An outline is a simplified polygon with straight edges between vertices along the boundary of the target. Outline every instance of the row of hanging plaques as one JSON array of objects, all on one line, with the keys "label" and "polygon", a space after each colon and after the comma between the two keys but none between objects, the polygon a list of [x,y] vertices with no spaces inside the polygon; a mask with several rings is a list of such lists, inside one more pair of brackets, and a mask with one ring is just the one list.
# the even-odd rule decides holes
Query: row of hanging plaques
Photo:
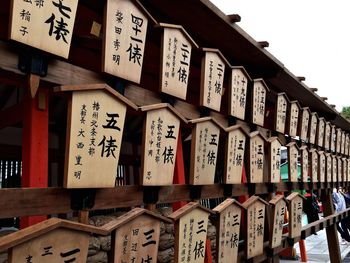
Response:
[{"label": "row of hanging plaques", "polygon": [[[162,49],[160,91],[168,94],[177,98],[186,99],[187,88],[191,58],[191,51],[193,47],[198,48],[197,44],[181,26],[159,23],[150,14],[138,1],[124,0],[108,0],[104,20],[103,71],[136,83],[140,83],[145,44],[149,20],[152,25],[163,28],[162,40]],[[264,126],[266,96],[270,90],[262,79],[251,79],[243,67],[232,67],[218,49],[202,48],[203,52],[200,94],[200,105],[220,112],[225,68],[229,68],[230,74],[228,109],[228,115],[244,120],[247,106],[251,107],[249,121],[260,126]],[[76,0],[65,3],[58,1],[34,3],[27,1],[13,0],[11,22],[10,38],[33,47],[67,58],[69,51],[78,1]],[[285,93],[276,94],[274,129],[278,132],[292,136],[298,136],[303,140],[340,154],[349,155],[349,135],[327,122],[323,117],[319,118],[317,113],[312,113],[308,107],[301,108],[297,101],[290,101]],[[61,18],[63,22],[67,24],[65,34],[59,34],[58,30],[52,30],[56,22],[55,18]],[[94,22],[91,32],[94,33],[98,27]]]},{"label": "row of hanging plaques", "polygon": [[[127,108],[144,113],[144,121],[142,147],[141,185],[172,185],[177,151],[177,143],[181,123],[192,124],[191,162],[190,169],[190,184],[197,185],[213,184],[217,160],[219,143],[225,145],[225,157],[224,184],[237,184],[241,183],[242,170],[246,159],[248,182],[252,183],[271,182],[275,183],[280,182],[280,172],[281,148],[283,144],[277,137],[265,138],[259,131],[249,132],[242,126],[236,125],[225,128],[211,116],[188,121],[170,105],[163,103],[141,107],[137,106],[129,100],[105,84],[59,87],[56,91],[72,93],[69,102],[66,148],[65,179],[64,186],[68,188],[93,188],[114,187]],[[286,145],[288,149],[289,171],[289,181],[298,182],[298,160],[300,154],[302,181],[307,182],[309,173],[312,182],[323,182],[348,181],[349,168],[350,164],[345,156],[336,155],[304,146],[300,148],[293,142]],[[226,142],[219,142],[220,134],[224,134]],[[264,178],[264,167],[268,169],[268,178]]]},{"label": "row of hanging plaques", "polygon": [[166,218],[157,214],[141,208],[136,208],[116,219],[99,228],[59,219],[53,218],[33,226],[34,230],[30,231],[30,235],[21,230],[0,240],[0,250],[9,249],[9,263],[26,262],[74,262],[86,262],[89,243],[90,233],[105,235],[112,234],[112,248],[114,260],[109,262],[156,262],[157,258],[160,230],[160,222],[174,223],[175,231],[175,262],[184,262],[199,263],[204,262],[209,215],[216,226],[217,262],[222,263],[237,261],[242,220],[244,227],[243,237],[245,241],[245,257],[249,259],[262,254],[264,250],[264,233],[266,214],[271,213],[269,244],[270,249],[281,245],[282,236],[285,220],[285,212],[289,211],[288,234],[291,239],[301,236],[303,197],[296,193],[292,193],[286,199],[281,195],[276,196],[269,203],[254,195],[242,204],[229,198],[212,210],[205,208],[194,202],[189,203]]}]

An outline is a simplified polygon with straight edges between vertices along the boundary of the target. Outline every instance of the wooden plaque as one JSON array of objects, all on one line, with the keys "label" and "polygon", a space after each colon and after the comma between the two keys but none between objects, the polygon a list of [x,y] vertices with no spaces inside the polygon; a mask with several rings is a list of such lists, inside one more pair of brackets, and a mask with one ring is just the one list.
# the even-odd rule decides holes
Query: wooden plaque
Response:
[{"label": "wooden plaque", "polygon": [[249,145],[249,174],[248,178],[250,183],[262,183],[263,181],[264,161],[265,157],[264,148],[264,139],[260,134],[259,132],[254,132],[249,135],[250,136]]},{"label": "wooden plaque", "polygon": [[269,244],[270,248],[274,248],[279,246],[281,245],[283,228],[284,222],[284,217],[286,209],[286,202],[283,196],[284,195],[277,195],[268,203],[273,206],[272,207],[272,213],[273,217],[272,219],[272,223],[270,227],[270,235]]},{"label": "wooden plaque", "polygon": [[316,140],[316,135],[318,123],[318,117],[317,113],[313,112],[311,115],[310,120],[309,129],[308,138],[309,136],[309,141],[311,144],[315,144]]},{"label": "wooden plaque", "polygon": [[348,157],[347,162],[347,182],[349,182],[350,180],[350,160]]},{"label": "wooden plaque", "polygon": [[252,99],[252,113],[251,111],[252,117],[252,123],[262,126],[264,125],[265,111],[266,95],[269,90],[265,83],[262,79],[255,79],[253,84]]},{"label": "wooden plaque", "polygon": [[284,134],[285,133],[286,119],[288,104],[288,99],[285,93],[281,93],[277,94],[277,99],[275,111],[275,129],[276,131]]},{"label": "wooden plaque", "polygon": [[347,177],[348,171],[347,172],[348,167],[347,160],[344,156],[344,158],[342,158],[342,178],[343,182],[347,182],[348,181]]},{"label": "wooden plaque", "polygon": [[326,158],[326,182],[332,182],[332,155],[329,153],[327,153],[325,154]]},{"label": "wooden plaque", "polygon": [[342,135],[342,130],[339,128],[337,128],[336,131],[336,139],[335,144],[336,142],[335,149],[336,153],[339,153],[340,155],[341,151]]},{"label": "wooden plaque", "polygon": [[245,151],[246,143],[246,135],[244,131],[240,128],[241,127],[237,125],[230,127],[226,130],[228,133],[226,143],[225,173],[224,182],[226,184],[241,184],[242,173],[244,164]]},{"label": "wooden plaque", "polygon": [[217,250],[216,253],[218,263],[228,263],[237,262],[239,240],[240,236],[241,220],[241,212],[242,208],[240,204],[233,199],[227,199],[212,210],[219,214],[219,218],[217,226],[216,245]]},{"label": "wooden plaque", "polygon": [[337,163],[337,159],[335,155],[332,155],[332,182],[337,182],[338,178],[337,173],[338,167]]},{"label": "wooden plaque", "polygon": [[71,262],[84,263],[87,261],[88,249],[90,236],[88,233],[58,228],[38,237],[14,247],[10,250],[9,259],[9,263],[29,262],[42,263],[50,262],[54,263]]},{"label": "wooden plaque", "polygon": [[159,108],[147,111],[143,131],[143,138],[142,173],[142,185],[172,185],[177,149],[177,143],[180,125],[180,118],[167,108]]},{"label": "wooden plaque", "polygon": [[298,127],[299,119],[300,106],[298,102],[299,101],[291,101],[290,104],[288,120],[288,127],[287,134],[294,137],[297,136]]},{"label": "wooden plaque", "polygon": [[310,116],[310,112],[309,108],[305,107],[301,109],[301,117],[299,127],[300,131],[299,132],[300,139],[305,141],[309,138],[307,138],[309,124]]},{"label": "wooden plaque", "polygon": [[123,133],[126,110],[126,105],[122,102],[103,90],[84,90],[72,92],[72,98],[68,107],[68,118],[66,148],[65,179],[64,186],[68,188],[91,188],[114,187]]},{"label": "wooden plaque", "polygon": [[330,146],[331,142],[331,126],[329,122],[326,122],[325,126],[324,141],[324,147],[326,150],[330,150],[331,144]]},{"label": "wooden plaque", "polygon": [[194,120],[194,126],[192,130],[191,154],[190,177],[190,184],[197,185],[202,185],[213,184],[215,175],[216,166],[219,141],[220,133],[220,127],[213,121],[209,118],[201,118],[203,119]]},{"label": "wooden plaque", "polygon": [[319,156],[318,173],[318,181],[321,182],[326,182],[326,157],[324,152],[322,151],[320,151],[318,152]]},{"label": "wooden plaque", "polygon": [[10,13],[10,39],[14,40],[33,47],[65,58],[68,58],[75,19],[78,1],[79,0],[73,0],[65,1],[57,0],[49,1],[13,0]]},{"label": "wooden plaque", "polygon": [[349,149],[350,135],[348,134],[346,134],[345,137],[345,149],[344,149],[346,157],[347,156],[349,156]]},{"label": "wooden plaque", "polygon": [[247,91],[248,83],[251,79],[243,67],[233,67],[231,71],[231,75],[229,93],[229,115],[236,117],[243,120],[245,119],[245,112],[247,100]]},{"label": "wooden plaque", "polygon": [[346,140],[345,142],[346,138],[345,135],[345,131],[342,131],[341,134],[341,142],[340,151],[343,156],[345,153],[345,146]]},{"label": "wooden plaque", "polygon": [[289,202],[289,237],[291,238],[295,238],[300,236],[301,234],[302,223],[303,203],[303,198],[297,193],[292,193],[286,198]]},{"label": "wooden plaque", "polygon": [[280,170],[281,150],[281,143],[277,137],[272,137],[268,139],[269,146],[269,150],[268,154],[269,158],[268,157],[269,163],[268,167],[269,169],[269,181],[272,183],[276,183],[280,182],[281,178],[280,174]]},{"label": "wooden plaque", "polygon": [[188,84],[191,54],[193,42],[181,26],[169,25],[165,25],[162,40],[161,72],[160,81],[160,91],[181,99],[186,99],[187,89]]},{"label": "wooden plaque", "polygon": [[318,182],[318,165],[319,161],[318,160],[319,158],[318,153],[316,149],[312,149],[310,150],[311,160],[311,182],[314,182],[312,183]]},{"label": "wooden plaque", "polygon": [[115,231],[114,246],[114,262],[155,262],[157,258],[158,248],[159,244],[160,228],[160,220],[156,220],[148,215],[143,214],[128,222],[120,227]]},{"label": "wooden plaque", "polygon": [[223,58],[221,54],[218,50],[214,51],[206,51],[203,59],[201,68],[202,72],[201,75],[200,98],[200,105],[204,106],[217,111],[220,111],[221,104],[221,100],[223,93],[223,84],[225,68],[226,63]]},{"label": "wooden plaque", "polygon": [[302,146],[300,149],[301,156],[300,160],[301,164],[301,176],[302,182],[308,182],[309,180],[309,173],[308,175],[309,167],[309,152],[307,146]]},{"label": "wooden plaque", "polygon": [[107,0],[106,9],[103,43],[103,57],[102,70],[107,73],[139,84],[140,82],[146,39],[148,20],[144,10],[140,6],[136,6],[134,2],[130,0]]},{"label": "wooden plaque", "polygon": [[288,156],[288,181],[291,182],[298,182],[298,160],[299,150],[295,142],[290,142],[292,143],[287,144]]},{"label": "wooden plaque", "polygon": [[340,157],[336,157],[337,161],[337,179],[339,183],[342,182],[343,182],[343,177],[342,179],[343,173],[342,169],[343,171],[342,159]]},{"label": "wooden plaque", "polygon": [[331,125],[331,136],[330,140],[331,138],[330,147],[332,152],[335,152],[336,148],[336,138],[337,140],[336,131],[335,125]]},{"label": "wooden plaque", "polygon": [[317,128],[317,145],[321,147],[324,147],[325,127],[325,120],[322,116],[320,119],[319,117],[319,120]]}]

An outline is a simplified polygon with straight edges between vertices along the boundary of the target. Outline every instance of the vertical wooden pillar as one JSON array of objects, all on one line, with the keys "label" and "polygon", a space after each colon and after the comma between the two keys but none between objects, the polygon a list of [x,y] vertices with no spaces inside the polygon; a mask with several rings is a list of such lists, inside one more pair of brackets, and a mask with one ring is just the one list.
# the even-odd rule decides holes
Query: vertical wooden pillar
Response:
[{"label": "vertical wooden pillar", "polygon": [[[331,263],[340,263],[341,261],[341,255],[340,251],[339,244],[337,229],[336,224],[333,224],[333,225],[326,227],[327,240],[328,244],[328,249]],[[334,210],[332,196],[332,190],[330,189],[326,189],[325,191],[325,195],[323,195],[323,200],[322,200],[324,211],[324,217],[334,214]]]},{"label": "vertical wooden pillar", "polygon": [[[26,94],[24,101],[24,112],[22,136],[22,187],[26,188],[39,187],[48,187],[48,121],[49,117],[48,110],[48,97],[49,93],[48,90],[39,89],[34,98],[31,98],[30,93]],[[46,219],[46,216],[33,216],[29,217],[21,217],[21,229],[26,227],[42,221]]]}]

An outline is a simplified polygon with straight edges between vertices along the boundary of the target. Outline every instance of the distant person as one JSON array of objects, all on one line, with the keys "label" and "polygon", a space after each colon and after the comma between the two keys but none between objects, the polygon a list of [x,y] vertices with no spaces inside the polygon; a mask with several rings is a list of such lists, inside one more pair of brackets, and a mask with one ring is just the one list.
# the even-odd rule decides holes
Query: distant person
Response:
[{"label": "distant person", "polygon": [[305,194],[306,199],[304,202],[304,212],[306,213],[308,221],[308,225],[309,224],[318,220],[319,220],[319,211],[320,213],[319,207],[317,202],[317,198],[315,194],[311,192],[312,193],[309,193]]},{"label": "distant person", "polygon": [[[349,225],[349,221],[346,217],[336,224],[337,225],[337,229],[340,234],[342,238],[341,244],[346,246],[347,242],[350,242]],[[332,196],[335,209],[337,213],[344,211],[346,208],[346,204],[345,199],[342,193],[341,194],[342,190],[340,187],[339,191],[335,188],[334,187]]]}]

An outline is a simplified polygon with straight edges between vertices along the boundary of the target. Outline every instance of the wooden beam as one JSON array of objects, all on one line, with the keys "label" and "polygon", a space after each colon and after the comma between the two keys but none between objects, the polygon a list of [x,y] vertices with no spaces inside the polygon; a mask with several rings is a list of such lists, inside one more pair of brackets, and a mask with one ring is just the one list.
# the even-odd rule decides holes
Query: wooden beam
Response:
[{"label": "wooden beam", "polygon": [[267,41],[259,41],[258,43],[261,48],[265,48],[269,47],[269,42]]},{"label": "wooden beam", "polygon": [[23,120],[23,103],[19,103],[21,104],[18,104],[0,111],[0,129],[2,129],[6,127],[12,126],[19,123]]},{"label": "wooden beam", "polygon": [[305,77],[301,76],[297,76],[297,78],[296,76],[297,80],[301,82],[301,81],[305,81],[307,79]]},{"label": "wooden beam", "polygon": [[227,15],[227,16],[229,19],[231,23],[236,23],[241,21],[241,16],[237,14],[229,14],[231,15]]}]

